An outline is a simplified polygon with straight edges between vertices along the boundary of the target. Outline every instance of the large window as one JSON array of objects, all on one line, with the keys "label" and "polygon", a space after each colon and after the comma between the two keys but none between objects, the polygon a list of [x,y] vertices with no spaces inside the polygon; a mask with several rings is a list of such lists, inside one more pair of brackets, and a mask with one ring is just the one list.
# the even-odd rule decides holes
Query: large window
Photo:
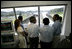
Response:
[{"label": "large window", "polygon": [[[49,6],[51,5],[47,6],[37,6],[29,7],[31,6],[27,7],[19,7],[11,8],[1,9],[1,21],[4,20],[4,21],[9,20],[7,21],[12,20],[14,24],[14,22],[16,17],[17,17],[17,20],[19,16],[23,16],[23,23],[25,24],[29,24],[30,22],[29,23],[29,19],[32,15],[36,15],[35,16],[37,20],[37,23],[35,24],[39,25],[40,23],[40,27],[41,26],[45,25],[43,24],[43,20],[45,17],[49,18],[50,22],[49,26],[50,25],[51,27],[53,23],[54,23],[52,18],[54,14],[60,14],[58,15],[62,17],[62,22],[64,19],[64,17],[65,5],[59,5],[53,6],[55,5],[51,6],[53,5]],[[15,16],[15,14],[16,14],[16,15]],[[50,16],[49,17],[49,15],[50,15]]]},{"label": "large window", "polygon": [[7,8],[5,9],[1,9],[1,21],[7,21],[12,20],[13,21],[13,25],[14,23],[15,17],[13,8]]},{"label": "large window", "polygon": [[29,23],[29,19],[32,15],[36,15],[35,16],[37,20],[37,25],[38,23],[38,7],[24,7],[20,8],[15,8],[16,12],[17,20],[19,15],[20,17],[20,15],[23,16],[23,20],[25,24],[28,24]]},{"label": "large window", "polygon": [[[40,24],[43,24],[43,20],[45,17],[49,18],[50,22],[49,26],[50,24],[52,27],[53,22],[54,23],[52,19],[53,15],[56,14],[60,14],[58,15],[62,17],[63,20],[64,14],[65,6],[40,6]],[[48,16],[49,15],[51,16]]]}]

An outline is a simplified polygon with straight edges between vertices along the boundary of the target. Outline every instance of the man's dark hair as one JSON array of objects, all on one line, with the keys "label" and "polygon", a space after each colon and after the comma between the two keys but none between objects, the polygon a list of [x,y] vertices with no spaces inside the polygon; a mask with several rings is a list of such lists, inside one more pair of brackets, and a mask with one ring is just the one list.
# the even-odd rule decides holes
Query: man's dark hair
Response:
[{"label": "man's dark hair", "polygon": [[18,18],[21,22],[23,18],[22,17],[22,16],[19,16]]},{"label": "man's dark hair", "polygon": [[31,20],[29,21],[33,23],[34,19],[35,20],[37,19],[33,16],[31,16],[29,20]]},{"label": "man's dark hair", "polygon": [[49,19],[48,18],[44,18],[43,21],[44,25],[48,25],[49,23]]},{"label": "man's dark hair", "polygon": [[53,15],[56,16],[57,20],[59,20],[59,15],[57,14]]},{"label": "man's dark hair", "polygon": [[62,17],[60,15],[59,19],[61,23],[62,20]]}]

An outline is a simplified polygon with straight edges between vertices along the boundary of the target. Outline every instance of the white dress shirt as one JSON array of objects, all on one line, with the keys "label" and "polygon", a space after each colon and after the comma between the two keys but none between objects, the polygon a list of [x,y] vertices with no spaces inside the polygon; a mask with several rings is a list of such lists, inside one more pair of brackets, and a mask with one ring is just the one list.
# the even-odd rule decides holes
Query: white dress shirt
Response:
[{"label": "white dress shirt", "polygon": [[32,23],[30,24],[29,24],[27,28],[28,36],[32,38],[33,37],[38,37],[39,35],[39,28],[38,30],[39,26],[37,25]]},{"label": "white dress shirt", "polygon": [[48,25],[44,25],[44,26],[39,28],[40,32],[39,30],[40,34],[40,40],[44,42],[51,42],[53,38],[53,28],[52,27]]},{"label": "white dress shirt", "polygon": [[62,24],[61,23],[59,20],[56,20],[53,25],[54,29],[54,35],[53,42],[53,46],[55,49],[57,45],[60,41],[60,36]]},{"label": "white dress shirt", "polygon": [[56,36],[60,35],[61,31],[61,27],[62,25],[60,21],[58,20],[56,20],[53,25],[52,27],[54,27],[54,36]]}]

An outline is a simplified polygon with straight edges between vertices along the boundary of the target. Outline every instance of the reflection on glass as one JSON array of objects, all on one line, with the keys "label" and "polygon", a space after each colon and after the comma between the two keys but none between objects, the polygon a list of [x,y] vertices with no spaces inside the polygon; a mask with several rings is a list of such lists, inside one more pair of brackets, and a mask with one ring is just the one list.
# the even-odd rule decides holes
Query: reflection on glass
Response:
[{"label": "reflection on glass", "polygon": [[24,7],[20,8],[15,8],[16,12],[17,20],[19,15],[23,16],[23,20],[25,24],[31,23],[29,21],[29,17],[32,17],[30,16],[35,15],[35,16],[37,20],[37,24],[38,22],[38,7]]}]

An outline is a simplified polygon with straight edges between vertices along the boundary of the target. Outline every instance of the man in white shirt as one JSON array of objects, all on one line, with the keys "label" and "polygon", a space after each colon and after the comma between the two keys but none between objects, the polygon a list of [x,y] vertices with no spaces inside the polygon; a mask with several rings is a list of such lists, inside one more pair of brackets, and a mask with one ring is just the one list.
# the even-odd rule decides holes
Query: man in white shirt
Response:
[{"label": "man in white shirt", "polygon": [[41,48],[51,48],[53,39],[53,29],[50,25],[49,27],[49,19],[48,18],[44,18],[43,20],[44,26],[40,28],[40,32],[39,30],[40,34],[40,42]]},{"label": "man in white shirt", "polygon": [[61,23],[59,19],[60,19],[58,14],[55,14],[53,17],[53,19],[54,23],[52,27],[54,27],[54,36],[60,35],[61,31]]},{"label": "man in white shirt", "polygon": [[53,36],[54,34],[54,38],[53,41],[54,39],[53,46],[53,47],[57,47],[56,46],[60,39],[61,28],[62,24],[61,24],[59,15],[57,14],[56,13],[53,17],[53,19],[54,23],[52,27],[54,27],[54,32]]},{"label": "man in white shirt", "polygon": [[[55,32],[58,32],[53,34],[57,34],[60,35],[61,31],[61,25],[62,27],[61,20],[62,22],[62,17],[57,14],[56,13],[53,17],[54,18],[50,18],[54,21],[54,24],[51,26],[54,27]],[[47,16],[52,17],[52,16],[48,14],[47,15]]]},{"label": "man in white shirt", "polygon": [[38,38],[39,34],[39,30],[38,27],[40,26],[36,25],[36,18],[33,16],[31,16],[30,19],[30,23],[27,28],[28,35],[30,43],[30,48],[38,48],[39,36]]}]

